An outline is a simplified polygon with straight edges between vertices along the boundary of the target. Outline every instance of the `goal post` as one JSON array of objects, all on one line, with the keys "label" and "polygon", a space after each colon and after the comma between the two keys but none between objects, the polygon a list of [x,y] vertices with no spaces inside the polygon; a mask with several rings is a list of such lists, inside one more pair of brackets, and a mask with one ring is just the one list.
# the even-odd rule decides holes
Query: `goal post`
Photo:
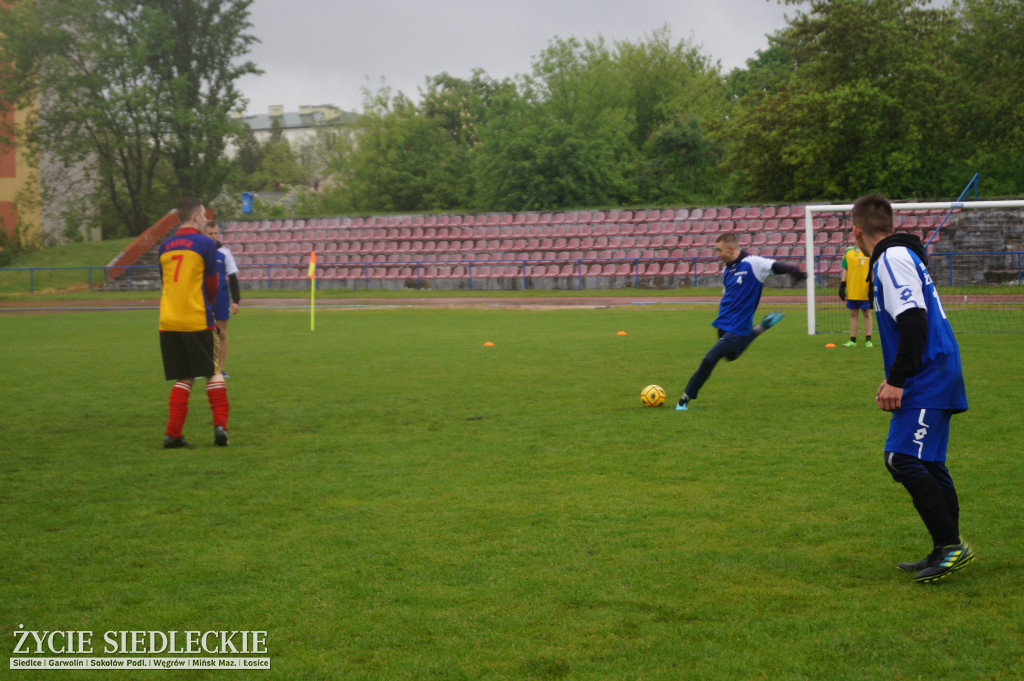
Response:
[{"label": "goal post", "polygon": [[[820,279],[819,264],[819,255],[815,250],[818,227],[815,223],[815,218],[827,214],[849,214],[854,205],[850,204],[822,204],[805,206],[805,255],[807,276],[806,285],[807,307],[807,333],[814,336],[818,331],[816,290]],[[980,209],[1024,209],[1024,200],[996,200],[994,201],[963,201],[908,203],[892,203],[895,220],[898,214],[919,211],[947,211],[945,216],[933,230],[941,230],[947,223],[951,215],[956,212]],[[935,235],[935,231],[924,240],[927,244]]]}]

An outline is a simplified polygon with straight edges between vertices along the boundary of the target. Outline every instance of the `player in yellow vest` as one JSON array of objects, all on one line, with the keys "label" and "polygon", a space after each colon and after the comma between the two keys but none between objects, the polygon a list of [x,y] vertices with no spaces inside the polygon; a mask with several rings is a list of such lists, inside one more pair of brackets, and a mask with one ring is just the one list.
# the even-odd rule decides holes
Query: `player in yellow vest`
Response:
[{"label": "player in yellow vest", "polygon": [[869,348],[873,347],[872,338],[872,324],[870,294],[871,285],[869,281],[870,275],[869,259],[857,246],[851,246],[845,252],[841,263],[842,269],[841,281],[839,289],[839,297],[846,302],[846,306],[850,312],[850,340],[842,345],[846,347],[853,347],[857,346],[858,326],[858,312],[864,317],[866,338],[865,347]]}]

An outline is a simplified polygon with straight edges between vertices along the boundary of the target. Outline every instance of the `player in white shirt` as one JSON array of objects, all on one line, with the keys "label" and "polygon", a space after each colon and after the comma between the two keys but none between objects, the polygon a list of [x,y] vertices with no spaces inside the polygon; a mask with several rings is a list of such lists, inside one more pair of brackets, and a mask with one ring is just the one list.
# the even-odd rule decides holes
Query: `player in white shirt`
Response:
[{"label": "player in white shirt", "polygon": [[240,296],[237,274],[239,270],[230,250],[221,243],[219,228],[215,221],[207,221],[204,233],[215,241],[217,248],[217,271],[219,282],[218,294],[213,305],[214,319],[219,335],[219,347],[218,368],[225,378],[229,377],[225,370],[228,342],[227,326],[231,315],[237,314],[239,308]]}]

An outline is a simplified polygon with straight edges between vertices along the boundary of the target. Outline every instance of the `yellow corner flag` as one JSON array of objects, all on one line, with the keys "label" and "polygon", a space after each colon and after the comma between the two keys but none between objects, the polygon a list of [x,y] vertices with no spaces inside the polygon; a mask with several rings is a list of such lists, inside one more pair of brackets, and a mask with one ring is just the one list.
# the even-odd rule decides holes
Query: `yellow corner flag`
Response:
[{"label": "yellow corner flag", "polygon": [[315,331],[315,301],[316,279],[316,255],[314,250],[310,256],[308,275],[311,282],[311,331]]}]

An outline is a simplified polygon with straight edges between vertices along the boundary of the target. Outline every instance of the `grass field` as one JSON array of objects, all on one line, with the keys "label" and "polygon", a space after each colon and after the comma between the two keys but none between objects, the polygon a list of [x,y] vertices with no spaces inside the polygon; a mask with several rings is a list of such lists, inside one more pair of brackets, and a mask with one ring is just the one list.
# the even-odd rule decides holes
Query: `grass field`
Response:
[{"label": "grass field", "polygon": [[[968,334],[960,338],[972,410],[953,420],[950,468],[960,488],[964,533],[979,555],[969,568],[935,585],[916,585],[893,565],[924,556],[929,542],[904,490],[889,479],[881,459],[888,418],[872,404],[881,373],[879,349],[824,349],[829,337],[808,337],[799,311],[757,341],[737,363],[721,365],[689,412],[640,407],[640,388],[659,382],[674,400],[713,339],[713,306],[651,306],[596,309],[353,309],[318,313],[315,333],[302,310],[248,310],[231,322],[231,447],[214,448],[204,391],[195,390],[185,433],[198,446],[188,451],[161,449],[169,384],[162,380],[154,311],[0,316],[0,500],[3,645],[0,668],[7,671],[17,629],[104,631],[265,630],[272,669],[259,672],[177,671],[173,678],[340,679],[880,679],[1019,679],[1024,673],[1024,598],[1020,589],[1022,342],[1019,336]],[[4,679],[151,678],[147,672],[4,671]]]}]

